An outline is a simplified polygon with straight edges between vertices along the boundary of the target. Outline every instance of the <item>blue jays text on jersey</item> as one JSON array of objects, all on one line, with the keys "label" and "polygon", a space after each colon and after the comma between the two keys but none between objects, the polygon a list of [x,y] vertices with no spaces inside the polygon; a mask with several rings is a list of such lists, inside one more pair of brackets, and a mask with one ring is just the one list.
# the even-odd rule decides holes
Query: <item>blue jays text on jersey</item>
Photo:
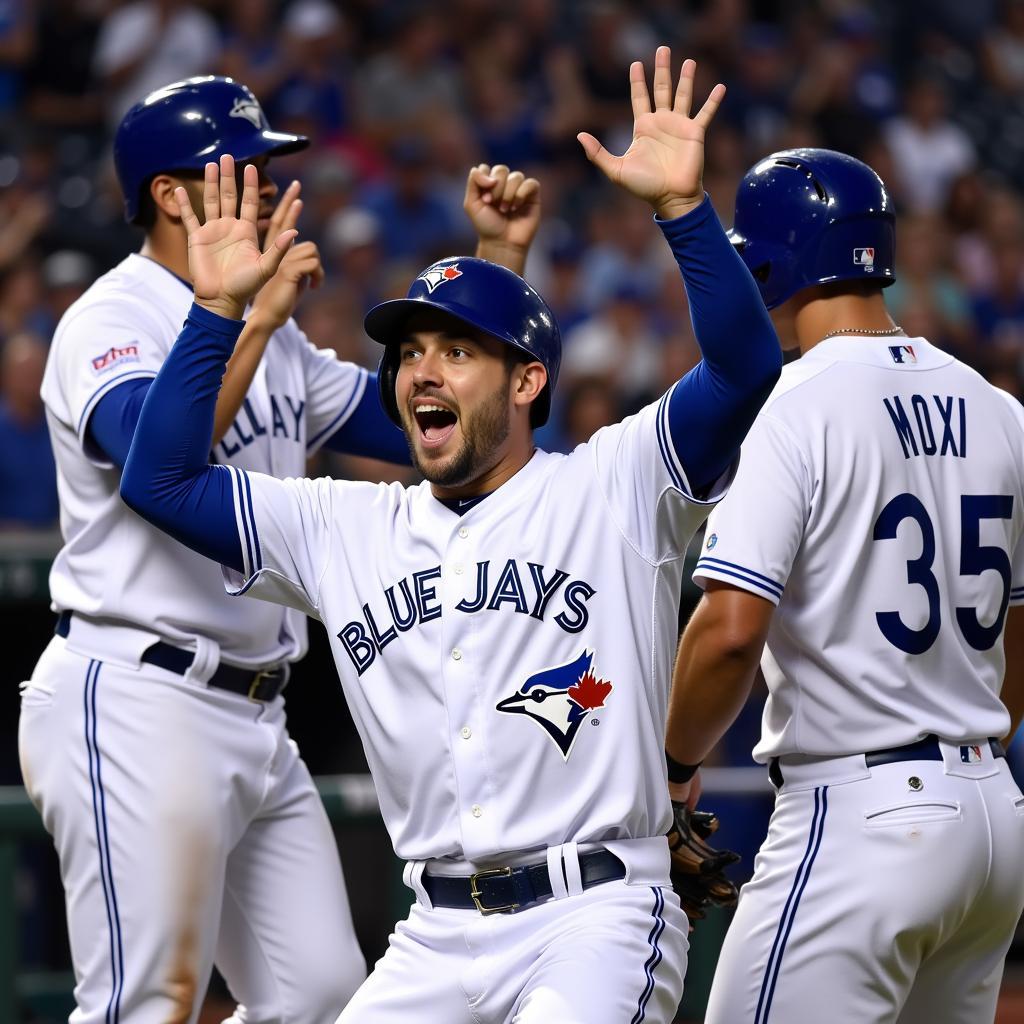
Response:
[{"label": "blue jays text on jersey", "polygon": [[[583,579],[570,579],[570,574],[563,569],[549,570],[539,563],[527,562],[523,568],[515,558],[509,558],[503,564],[489,560],[477,563],[474,589],[454,605],[454,610],[465,614],[506,609],[543,621],[551,608],[551,602],[560,590],[562,595],[553,621],[568,634],[580,633],[590,619],[586,603],[597,590]],[[440,565],[405,576],[384,590],[386,610],[378,600],[375,611],[369,602],[362,604],[362,616],[347,623],[337,634],[360,677],[398,636],[420,623],[442,617],[442,608],[433,582],[441,577]]]},{"label": "blue jays text on jersey", "polygon": [[882,399],[896,431],[906,459],[921,455],[935,455],[965,458],[967,454],[966,400],[962,397],[931,395],[929,399],[919,394],[912,394],[909,411],[898,396]]}]

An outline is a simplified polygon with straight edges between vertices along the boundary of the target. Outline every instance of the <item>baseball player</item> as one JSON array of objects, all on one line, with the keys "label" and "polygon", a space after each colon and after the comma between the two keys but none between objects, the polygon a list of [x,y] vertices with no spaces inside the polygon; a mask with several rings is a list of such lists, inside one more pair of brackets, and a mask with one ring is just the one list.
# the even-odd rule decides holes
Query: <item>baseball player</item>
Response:
[{"label": "baseball player", "polygon": [[[215,566],[142,522],[118,499],[118,481],[141,406],[191,304],[186,238],[172,190],[182,182],[200,198],[202,168],[211,152],[228,151],[258,174],[257,225],[273,237],[295,222],[301,205],[294,182],[274,212],[275,186],[266,171],[266,159],[307,145],[303,137],[272,132],[250,90],[228,79],[200,78],[166,87],[132,108],[118,129],[115,154],[129,219],[146,226],[145,246],[96,282],[62,319],[53,341],[43,391],[58,468],[64,544],[50,575],[58,628],[24,692],[19,745],[26,785],[56,843],[66,892],[70,944],[77,979],[75,1024],[161,1024],[196,1020],[214,959],[241,1005],[234,1021],[322,1024],[334,1018],[366,973],[353,932],[336,846],[311,779],[287,734],[281,690],[307,643],[305,616],[295,610],[227,598]],[[382,412],[373,376],[310,345],[289,316],[305,279],[322,275],[314,245],[297,245],[256,298],[224,379],[212,441],[203,447],[218,464],[282,475],[302,475],[308,455],[322,445],[407,462],[407,443]],[[466,206],[475,222],[486,214],[484,252],[536,227],[529,181],[507,169],[479,167],[472,173]]]},{"label": "baseball player", "polygon": [[232,160],[206,181],[202,226],[179,189],[196,300],[144,408],[120,486],[126,501],[152,522],[225,567],[227,589],[306,611],[323,621],[379,794],[383,816],[417,900],[373,974],[339,1018],[344,1022],[668,1022],[679,1004],[688,926],[669,884],[669,813],[662,739],[684,551],[693,531],[727,487],[739,441],[779,373],[779,348],[755,286],[729,244],[701,187],[704,133],[725,91],[717,85],[695,117],[689,114],[695,64],[687,60],[673,96],[668,48],[656,53],[653,111],[641,63],[630,68],[635,138],[624,156],[612,156],[589,134],[579,137],[590,159],[624,189],[650,202],[681,267],[705,360],[658,401],[563,457],[534,449],[531,430],[546,420],[561,358],[558,328],[544,302],[518,275],[486,261],[453,256],[426,268],[403,298],[374,307],[366,318],[367,332],[384,346],[378,380],[384,407],[405,432],[425,483],[413,488],[326,480],[278,480],[240,467],[208,466],[202,456],[211,432],[218,380],[239,333],[246,300],[273,272],[294,234],[285,230],[261,255],[252,221],[256,174],[247,168],[241,220],[234,219]]},{"label": "baseball player", "polygon": [[1020,404],[924,338],[906,337],[887,313],[881,290],[894,280],[894,219],[887,189],[869,166],[828,149],[799,149],[776,153],[756,165],[740,183],[732,238],[770,307],[791,311],[802,358],[787,368],[743,445],[743,457],[728,498],[712,513],[694,579],[707,590],[686,630],[677,663],[666,738],[675,799],[696,799],[690,775],[745,703],[760,658],[769,693],[755,759],[768,764],[778,794],[770,829],[725,941],[706,1016],[708,1024],[865,1024],[984,1024],[994,1017],[1003,961],[1024,902],[1024,799],[1010,776],[1000,740],[1013,733],[1024,714],[1024,418]]}]

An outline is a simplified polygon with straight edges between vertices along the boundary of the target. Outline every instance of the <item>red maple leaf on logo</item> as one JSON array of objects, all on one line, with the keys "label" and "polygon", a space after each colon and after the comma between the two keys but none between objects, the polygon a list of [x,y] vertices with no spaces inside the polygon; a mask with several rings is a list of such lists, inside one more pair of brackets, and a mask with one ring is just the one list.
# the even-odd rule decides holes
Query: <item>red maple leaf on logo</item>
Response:
[{"label": "red maple leaf on logo", "polygon": [[457,269],[457,266],[452,266],[446,267],[442,273],[445,279],[450,281],[462,275],[462,272]]},{"label": "red maple leaf on logo", "polygon": [[568,689],[568,696],[585,710],[589,710],[603,707],[605,699],[613,688],[612,683],[604,680],[597,680],[592,671],[587,671],[578,683]]}]

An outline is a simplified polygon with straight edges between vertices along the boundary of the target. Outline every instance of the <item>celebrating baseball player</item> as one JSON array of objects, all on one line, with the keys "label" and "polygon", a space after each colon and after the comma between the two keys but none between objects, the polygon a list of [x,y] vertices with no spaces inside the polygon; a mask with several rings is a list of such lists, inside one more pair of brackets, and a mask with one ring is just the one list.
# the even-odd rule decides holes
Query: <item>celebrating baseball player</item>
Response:
[{"label": "celebrating baseball player", "polygon": [[743,456],[729,496],[711,515],[695,578],[707,590],[684,635],[675,673],[666,740],[675,799],[695,801],[694,782],[685,781],[739,712],[760,661],[770,690],[755,759],[768,763],[777,798],[770,829],[725,941],[706,1017],[709,1024],[865,1024],[982,1024],[993,1021],[1003,962],[1024,902],[1024,799],[1009,773],[1000,739],[1013,733],[1024,714],[1024,419],[1020,404],[923,338],[907,337],[888,315],[881,290],[894,280],[894,220],[890,198],[876,173],[852,157],[826,150],[802,149],[776,153],[756,165],[740,183],[732,240],[755,277],[767,307],[791,310],[802,358],[788,367],[743,445]]},{"label": "celebrating baseball player", "polygon": [[202,225],[182,188],[176,192],[188,239],[195,304],[145,403],[120,486],[126,501],[156,525],[224,566],[227,589],[305,611],[325,623],[347,700],[363,740],[385,821],[418,901],[392,937],[389,950],[339,1019],[346,1022],[669,1022],[681,996],[688,925],[669,884],[669,805],[662,739],[684,552],[689,537],[727,487],[739,443],[779,372],[779,346],[753,281],[733,251],[702,189],[703,137],[725,91],[718,85],[693,117],[689,116],[695,63],[685,62],[674,94],[667,47],[656,53],[652,107],[641,63],[630,68],[635,138],[623,157],[612,156],[590,135],[580,135],[589,158],[622,188],[650,202],[682,271],[705,360],[657,402],[563,457],[534,449],[531,431],[547,417],[561,357],[558,328],[541,297],[515,273],[481,259],[449,257],[424,270],[403,298],[371,309],[365,327],[384,347],[378,379],[385,408],[405,432],[425,482],[417,487],[303,479],[281,481],[244,468],[206,465],[220,375],[237,341],[246,300],[275,272],[295,233],[285,229],[262,254],[256,242],[256,169],[246,169],[240,219],[235,219],[232,160],[208,169]]},{"label": "celebrating baseball player", "polygon": [[[301,203],[294,182],[273,211],[276,187],[265,170],[268,158],[306,146],[302,137],[272,132],[250,90],[228,79],[200,78],[166,87],[129,111],[117,134],[115,154],[129,219],[146,227],[145,246],[103,277],[65,314],[55,336],[43,389],[58,467],[64,539],[50,578],[59,634],[43,654],[23,698],[19,741],[26,785],[55,840],[66,892],[71,950],[77,979],[75,1021],[150,1024],[196,1020],[214,959],[244,1009],[237,1021],[320,1024],[335,1018],[366,972],[353,932],[335,841],[307,770],[287,737],[282,697],[289,665],[306,651],[306,619],[296,610],[229,599],[215,566],[147,525],[119,501],[117,485],[143,401],[187,314],[191,300],[186,235],[173,189],[202,198],[202,170],[211,152],[229,152],[258,179],[252,207],[258,232],[273,238],[296,223]],[[383,414],[373,376],[310,345],[289,316],[304,282],[322,276],[314,245],[296,244],[255,298],[223,382],[212,437],[203,443],[218,463],[281,475],[299,475],[319,445],[407,462],[407,442]],[[481,253],[512,259],[537,227],[536,182],[502,168],[478,167],[470,174],[466,209],[481,228]]]}]

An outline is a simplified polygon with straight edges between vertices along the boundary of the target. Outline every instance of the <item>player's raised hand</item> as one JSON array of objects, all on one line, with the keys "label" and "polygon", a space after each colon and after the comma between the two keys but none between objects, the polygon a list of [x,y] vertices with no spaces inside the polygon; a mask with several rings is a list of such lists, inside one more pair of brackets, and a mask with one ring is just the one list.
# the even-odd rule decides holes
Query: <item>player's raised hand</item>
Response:
[{"label": "player's raised hand", "polygon": [[725,86],[717,83],[696,115],[690,116],[696,62],[690,59],[684,61],[676,90],[672,92],[670,48],[662,46],[656,50],[654,72],[653,109],[642,62],[634,62],[630,68],[630,86],[634,119],[633,140],[622,156],[611,155],[593,135],[582,131],[577,137],[589,158],[610,180],[651,204],[659,215],[666,219],[681,216],[700,204],[703,198],[704,135],[725,94]]},{"label": "player's raised hand", "polygon": [[205,221],[201,225],[185,189],[181,187],[174,190],[182,220],[188,236],[188,255],[196,302],[215,313],[234,319],[240,318],[248,301],[275,273],[298,232],[293,228],[284,230],[270,240],[266,251],[260,252],[257,231],[259,205],[257,169],[251,165],[245,166],[242,197],[239,207],[233,157],[222,154],[219,165],[211,163],[206,164],[203,197]]},{"label": "player's raised hand", "polygon": [[481,242],[519,247],[527,251],[535,236],[540,222],[540,185],[536,178],[527,178],[522,171],[512,171],[508,166],[479,164],[469,171],[463,205]]}]

